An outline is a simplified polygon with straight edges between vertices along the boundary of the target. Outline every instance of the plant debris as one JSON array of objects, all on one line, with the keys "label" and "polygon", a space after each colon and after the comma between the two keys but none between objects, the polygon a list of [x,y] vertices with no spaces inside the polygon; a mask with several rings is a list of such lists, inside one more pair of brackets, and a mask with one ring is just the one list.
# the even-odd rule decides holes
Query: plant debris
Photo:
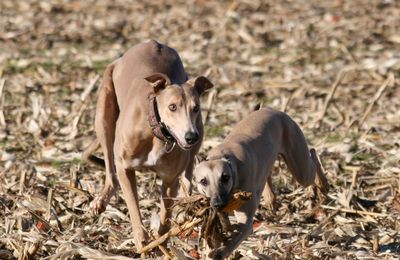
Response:
[{"label": "plant debris", "polygon": [[[276,203],[272,210],[264,206],[262,199],[253,221],[253,234],[240,245],[234,258],[263,259],[398,259],[400,254],[400,80],[400,2],[395,0],[275,1],[249,0],[216,1],[202,0],[133,1],[119,0],[69,1],[53,0],[0,0],[0,258],[63,259],[129,259],[141,257],[134,245],[126,205],[120,193],[113,197],[105,212],[93,217],[88,209],[90,203],[103,186],[104,171],[81,162],[81,152],[93,141],[95,108],[98,87],[105,67],[135,44],[151,38],[167,44],[177,50],[190,76],[206,75],[216,87],[201,100],[205,133],[201,151],[202,155],[221,142],[233,125],[260,104],[286,112],[300,125],[309,143],[319,154],[330,185],[329,193],[323,200],[317,199],[312,188],[303,188],[294,182],[283,163],[276,162],[272,174]],[[146,230],[157,229],[161,181],[152,173],[137,172],[137,182],[140,208]],[[199,243],[200,234],[196,228],[190,228],[191,235],[171,237],[165,247],[168,254],[191,259],[203,256],[203,245]],[[145,254],[146,259],[162,257],[154,250]]]},{"label": "plant debris", "polygon": [[[195,219],[202,219],[199,223],[201,227],[201,238],[205,239],[209,247],[215,248],[230,237],[232,229],[227,213],[233,212],[251,199],[253,193],[244,191],[236,191],[231,197],[227,205],[220,210],[210,206],[210,199],[200,194],[190,196],[179,201],[174,204],[173,207],[178,209],[178,219],[180,214],[184,214],[183,218],[187,221],[192,222],[199,222]],[[182,226],[186,226],[188,222],[185,222]],[[180,229],[184,231],[184,228]]]}]

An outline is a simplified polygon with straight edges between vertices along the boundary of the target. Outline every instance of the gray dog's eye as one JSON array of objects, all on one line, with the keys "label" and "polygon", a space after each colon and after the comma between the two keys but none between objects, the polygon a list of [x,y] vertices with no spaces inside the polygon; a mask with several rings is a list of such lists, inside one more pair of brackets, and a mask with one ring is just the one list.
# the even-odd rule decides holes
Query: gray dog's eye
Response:
[{"label": "gray dog's eye", "polygon": [[208,185],[207,184],[207,180],[208,179],[204,178],[200,180],[200,184],[204,186]]},{"label": "gray dog's eye", "polygon": [[227,174],[223,174],[221,177],[221,181],[224,183],[228,182],[230,178],[231,177]]},{"label": "gray dog's eye", "polygon": [[201,107],[197,104],[196,104],[193,109],[193,110],[195,113],[199,112],[200,108]]}]

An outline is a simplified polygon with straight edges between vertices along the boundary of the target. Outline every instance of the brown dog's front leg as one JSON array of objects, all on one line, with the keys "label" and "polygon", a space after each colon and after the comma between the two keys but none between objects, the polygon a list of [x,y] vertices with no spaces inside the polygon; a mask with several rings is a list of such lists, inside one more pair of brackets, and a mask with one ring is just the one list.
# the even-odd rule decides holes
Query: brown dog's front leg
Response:
[{"label": "brown dog's front leg", "polygon": [[173,199],[177,196],[179,184],[178,182],[178,178],[176,178],[172,183],[168,184],[164,182],[162,183],[161,192],[162,197],[161,198],[160,222],[160,226],[158,232],[160,236],[167,232],[168,231],[170,227],[170,223],[169,219],[171,215],[171,208],[174,202]]},{"label": "brown dog's front leg", "polygon": [[[191,184],[193,173],[195,157],[191,155],[187,166],[184,173],[180,175],[180,182],[179,193],[178,197],[187,197],[191,195],[192,191],[192,182]],[[192,154],[196,154],[194,153],[198,151],[192,151]]]},{"label": "brown dog's front leg", "polygon": [[124,169],[119,163],[116,163],[117,172],[119,183],[125,199],[128,209],[131,221],[132,227],[132,232],[134,236],[135,244],[138,251],[143,247],[143,242],[148,239],[147,233],[145,231],[142,224],[141,217],[139,209],[138,195],[137,191],[135,171],[131,170]]}]

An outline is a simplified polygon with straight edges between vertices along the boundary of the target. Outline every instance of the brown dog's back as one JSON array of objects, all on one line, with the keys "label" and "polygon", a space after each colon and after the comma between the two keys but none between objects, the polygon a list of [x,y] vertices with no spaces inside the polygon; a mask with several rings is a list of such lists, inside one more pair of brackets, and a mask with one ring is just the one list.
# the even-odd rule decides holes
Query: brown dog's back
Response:
[{"label": "brown dog's back", "polygon": [[120,107],[123,107],[125,102],[127,90],[129,88],[140,86],[146,86],[149,84],[131,84],[136,80],[144,80],[144,78],[155,73],[162,73],[168,76],[172,84],[182,84],[187,80],[187,76],[185,72],[180,58],[177,52],[173,49],[154,40],[151,40],[146,42],[136,45],[131,48],[123,55],[115,66],[112,76],[118,101]]}]

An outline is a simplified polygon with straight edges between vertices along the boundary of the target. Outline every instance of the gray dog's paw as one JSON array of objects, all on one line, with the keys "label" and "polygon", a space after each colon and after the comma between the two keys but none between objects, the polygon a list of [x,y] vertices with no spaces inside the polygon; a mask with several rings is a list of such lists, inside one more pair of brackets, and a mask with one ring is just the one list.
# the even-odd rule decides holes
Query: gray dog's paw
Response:
[{"label": "gray dog's paw", "polygon": [[224,246],[220,247],[210,252],[208,256],[213,259],[216,260],[221,260],[226,258],[227,257],[226,252],[226,248],[227,247]]}]

